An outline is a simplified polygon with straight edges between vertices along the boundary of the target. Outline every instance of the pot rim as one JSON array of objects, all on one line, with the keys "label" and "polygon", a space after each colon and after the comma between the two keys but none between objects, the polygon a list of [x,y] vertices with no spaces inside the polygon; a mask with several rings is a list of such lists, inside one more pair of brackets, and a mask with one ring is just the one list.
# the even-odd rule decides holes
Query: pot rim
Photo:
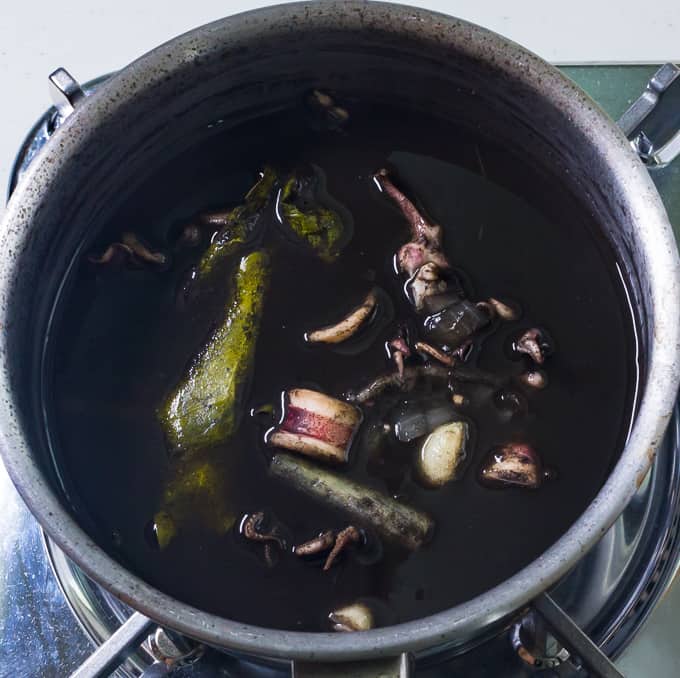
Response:
[{"label": "pot rim", "polygon": [[[276,658],[338,661],[399,654],[453,642],[516,611],[563,576],[607,530],[627,504],[648,471],[673,409],[680,374],[678,366],[680,335],[680,266],[675,239],[659,196],[647,172],[616,125],[579,87],[544,60],[491,31],[449,16],[412,7],[379,2],[329,0],[321,3],[292,3],[247,12],[202,26],[149,52],[106,82],[69,117],[34,161],[9,202],[0,233],[4,252],[12,241],[28,231],[40,197],[59,172],[61,156],[76,151],[90,131],[96,130],[100,116],[110,115],[141,92],[162,71],[195,58],[197,47],[209,51],[217,38],[228,40],[232,35],[282,30],[293,21],[299,26],[312,27],[341,19],[343,27],[360,29],[363,25],[405,35],[424,44],[452,44],[460,51],[495,62],[496,67],[548,94],[614,169],[618,183],[626,186],[626,206],[642,235],[641,240],[648,259],[656,263],[648,272],[654,307],[654,327],[646,389],[630,436],[616,467],[588,509],[556,543],[530,564],[496,587],[464,603],[425,618],[356,634],[313,633],[270,629],[244,624],[201,611],[157,590],[119,564],[92,541],[61,504],[30,455],[27,443],[7,395],[0,404],[0,447],[8,472],[27,505],[53,541],[93,579],[132,607],[165,626],[213,645],[249,654]],[[0,273],[0,296],[5,298],[0,314],[0,324],[5,320],[12,285],[14,258]],[[10,395],[9,356],[3,334],[0,339],[0,390]]]}]

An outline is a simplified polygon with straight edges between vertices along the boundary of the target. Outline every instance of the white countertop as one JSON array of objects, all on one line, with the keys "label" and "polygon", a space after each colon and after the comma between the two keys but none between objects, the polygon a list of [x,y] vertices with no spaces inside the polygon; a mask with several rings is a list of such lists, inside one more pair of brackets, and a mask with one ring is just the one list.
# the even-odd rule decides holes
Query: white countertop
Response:
[{"label": "white countertop", "polygon": [[[66,3],[46,2],[14,2],[3,0],[0,4],[0,80],[4,93],[0,147],[0,186],[6,186],[9,168],[18,147],[28,129],[49,104],[46,83],[47,75],[58,66],[64,66],[78,79],[82,81],[116,70],[155,46],[192,28],[227,15],[269,4],[250,0],[231,2],[208,0],[185,2],[153,0],[70,0]],[[616,3],[580,0],[558,3],[532,0],[494,1],[474,0],[411,0],[410,4],[450,13],[486,26],[519,42],[548,60],[557,63],[608,62],[649,62],[680,61],[680,1],[660,0],[647,6],[633,0],[620,0]]]}]

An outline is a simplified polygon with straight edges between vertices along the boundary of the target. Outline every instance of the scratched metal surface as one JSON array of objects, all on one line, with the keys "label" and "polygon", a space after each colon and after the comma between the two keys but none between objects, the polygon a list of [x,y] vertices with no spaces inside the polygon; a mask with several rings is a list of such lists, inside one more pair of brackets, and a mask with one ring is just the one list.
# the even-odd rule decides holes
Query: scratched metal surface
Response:
[{"label": "scratched metal surface", "polygon": [[56,582],[45,556],[40,530],[18,495],[4,468],[0,462],[0,677],[47,678],[65,676],[78,666],[91,651],[91,646],[76,623]]},{"label": "scratched metal surface", "polygon": [[[68,676],[92,650],[91,645],[74,620],[53,576],[45,556],[40,530],[25,507],[0,462],[0,678],[45,678]],[[649,66],[610,67],[565,67],[566,72],[597,99],[614,118],[618,117],[641,90],[654,68]],[[667,638],[665,643],[654,643],[655,636],[650,634],[658,625],[653,614],[642,642],[633,644],[624,656],[624,664],[632,677],[652,674],[637,671],[638,665],[650,669],[650,659],[658,669],[653,672],[657,678],[679,675],[674,644]],[[654,175],[676,230],[676,235],[680,236],[680,161],[675,161],[674,165]],[[676,626],[680,616],[680,595],[669,595],[662,604],[659,624],[670,627],[669,620]],[[208,664],[203,668],[181,673],[196,675],[244,675],[232,659],[219,669]]]}]

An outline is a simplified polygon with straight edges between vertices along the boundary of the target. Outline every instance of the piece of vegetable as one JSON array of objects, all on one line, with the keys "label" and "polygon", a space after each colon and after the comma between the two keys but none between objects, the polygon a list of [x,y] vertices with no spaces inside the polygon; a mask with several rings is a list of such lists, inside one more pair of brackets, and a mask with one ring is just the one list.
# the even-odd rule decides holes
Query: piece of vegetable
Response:
[{"label": "piece of vegetable", "polygon": [[390,497],[372,488],[362,485],[336,473],[328,471],[315,464],[285,453],[279,453],[273,457],[269,469],[274,476],[283,480],[296,489],[326,504],[343,512],[352,518],[359,524],[371,527],[383,537],[411,550],[416,550],[430,539],[434,528],[434,522],[427,514],[397,501]]},{"label": "piece of vegetable", "polygon": [[509,443],[493,449],[482,466],[480,472],[480,480],[483,484],[491,487],[504,488],[513,486],[534,489],[539,488],[546,477],[540,458],[534,449],[529,445],[521,443]]},{"label": "piece of vegetable", "polygon": [[357,602],[334,611],[329,614],[329,620],[332,622],[334,631],[344,632],[365,631],[374,628],[374,617],[372,611],[365,603]]},{"label": "piece of vegetable", "polygon": [[429,339],[448,346],[452,349],[456,348],[477,331],[489,323],[489,315],[483,310],[468,300],[461,301],[445,308],[437,313],[428,316],[424,321],[424,327]]},{"label": "piece of vegetable", "polygon": [[265,222],[266,208],[273,200],[277,183],[276,173],[269,167],[265,167],[260,178],[247,194],[242,204],[226,211],[200,215],[198,220],[207,225],[220,226],[220,230],[215,235],[191,275],[191,283],[193,287],[222,270],[222,264],[228,261],[233,254],[243,249],[245,245],[255,240]]},{"label": "piece of vegetable", "polygon": [[196,525],[219,534],[224,534],[234,525],[235,517],[225,501],[228,495],[226,483],[228,475],[222,463],[214,459],[208,454],[200,454],[189,459],[182,458],[174,463],[162,493],[159,510],[155,513],[151,527],[157,544],[160,549],[166,548],[179,532],[188,525]]},{"label": "piece of vegetable", "polygon": [[441,272],[439,266],[432,262],[427,262],[409,279],[405,287],[409,299],[414,306],[416,310],[421,311],[425,306],[426,300],[431,296],[438,296],[446,291],[448,286],[447,282],[441,278]]},{"label": "piece of vegetable", "polygon": [[407,442],[425,436],[438,427],[454,419],[456,414],[453,405],[441,397],[433,398],[406,400],[399,405],[391,414],[392,429],[396,438],[401,442]]},{"label": "piece of vegetable", "polygon": [[419,474],[424,483],[432,487],[440,487],[454,479],[457,475],[466,456],[466,446],[469,436],[469,428],[467,422],[455,421],[437,427],[425,440],[421,448],[418,460],[418,468]]},{"label": "piece of vegetable", "polygon": [[265,252],[255,251],[242,259],[234,276],[233,287],[227,306],[225,319],[195,358],[184,377],[160,409],[159,417],[170,445],[175,450],[192,451],[225,440],[234,433],[240,421],[242,400],[250,380],[266,290],[270,274],[269,257]]},{"label": "piece of vegetable", "polygon": [[376,290],[372,289],[368,294],[360,305],[335,324],[321,328],[306,334],[305,338],[308,343],[325,343],[334,344],[342,342],[353,336],[370,317],[375,309],[377,304],[377,299]]},{"label": "piece of vegetable", "polygon": [[284,395],[284,410],[281,423],[272,430],[267,439],[268,444],[291,450],[321,460],[337,463],[347,462],[352,441],[362,419],[361,412],[354,406],[316,391],[305,389],[292,389]]},{"label": "piece of vegetable", "polygon": [[304,175],[297,173],[287,179],[281,189],[278,202],[278,211],[283,225],[288,227],[296,238],[308,244],[323,261],[332,262],[338,257],[343,242],[347,239],[346,227],[338,213],[320,202],[321,178],[318,174]]},{"label": "piece of vegetable", "polygon": [[426,313],[430,315],[438,312],[461,301],[462,297],[456,292],[448,288],[447,291],[442,293],[428,296],[424,301],[424,309]]}]

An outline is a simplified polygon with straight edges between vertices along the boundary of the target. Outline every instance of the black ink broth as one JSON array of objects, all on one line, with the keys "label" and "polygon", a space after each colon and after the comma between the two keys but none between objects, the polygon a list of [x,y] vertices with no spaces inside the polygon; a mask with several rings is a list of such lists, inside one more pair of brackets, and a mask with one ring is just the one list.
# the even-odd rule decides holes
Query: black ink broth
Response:
[{"label": "black ink broth", "polygon": [[[74,508],[97,541],[127,567],[163,591],[204,610],[261,626],[312,631],[329,630],[328,611],[360,599],[372,602],[380,626],[414,619],[451,607],[493,587],[536,558],[568,529],[596,495],[621,451],[629,425],[636,380],[634,325],[613,254],[588,210],[555,177],[467,129],[419,114],[355,103],[344,131],[321,128],[304,110],[294,109],[215,134],[153,174],[107,221],[93,249],[100,251],[127,229],[170,251],[178,229],[198,212],[239,204],[264,164],[282,167],[314,164],[326,175],[328,193],[351,213],[354,236],[332,266],[270,231],[273,273],[265,307],[252,386],[238,433],[211,453],[220,461],[235,527],[222,537],[196,524],[182,530],[165,550],[155,549],[147,533],[171,465],[156,410],[222,316],[230,275],[181,311],[175,297],[185,274],[209,243],[209,231],[200,247],[176,252],[168,270],[100,270],[86,264],[84,254],[62,300],[52,347],[53,369],[48,407],[52,441]],[[549,386],[528,396],[529,413],[507,421],[489,398],[465,412],[474,425],[474,441],[463,477],[439,489],[426,489],[417,482],[411,467],[421,441],[387,444],[381,455],[369,455],[358,436],[346,473],[430,513],[437,525],[430,544],[411,554],[385,544],[382,557],[370,565],[348,555],[328,572],[289,553],[267,568],[260,544],[245,543],[237,528],[241,515],[264,509],[272,512],[298,544],[325,529],[346,527],[347,518],[267,476],[271,451],[263,445],[263,422],[246,414],[251,407],[278,402],[283,388],[309,386],[337,396],[391,368],[383,347],[401,321],[414,317],[393,266],[393,253],[409,238],[407,222],[371,180],[373,171],[389,166],[404,191],[444,227],[444,247],[473,301],[491,296],[517,301],[523,312],[516,322],[498,323],[469,360],[490,371],[517,375],[530,365],[510,352],[512,339],[532,325],[546,328],[556,348],[545,364]],[[337,319],[358,302],[376,284],[393,299],[393,318],[358,355],[304,344],[303,333]],[[477,480],[480,463],[493,446],[512,440],[530,442],[557,476],[537,490],[484,488]],[[380,407],[365,410],[364,430],[376,423]]]}]

